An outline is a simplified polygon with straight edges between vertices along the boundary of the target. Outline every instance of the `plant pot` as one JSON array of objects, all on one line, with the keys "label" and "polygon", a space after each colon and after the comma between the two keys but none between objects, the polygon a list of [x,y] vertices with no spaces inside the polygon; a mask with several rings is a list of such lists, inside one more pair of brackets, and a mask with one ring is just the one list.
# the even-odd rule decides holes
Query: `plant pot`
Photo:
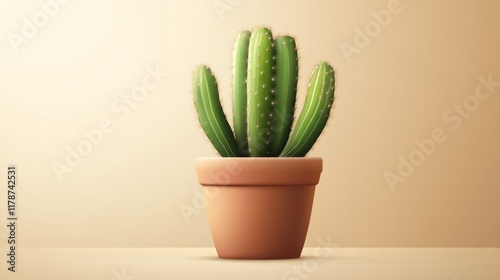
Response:
[{"label": "plant pot", "polygon": [[312,209],[315,187],[319,180],[322,169],[322,158],[297,158],[218,158],[196,158],[196,169],[199,182],[203,187],[207,203],[207,211],[210,229],[219,258],[242,259],[276,259],[299,258],[303,248],[309,224]]}]

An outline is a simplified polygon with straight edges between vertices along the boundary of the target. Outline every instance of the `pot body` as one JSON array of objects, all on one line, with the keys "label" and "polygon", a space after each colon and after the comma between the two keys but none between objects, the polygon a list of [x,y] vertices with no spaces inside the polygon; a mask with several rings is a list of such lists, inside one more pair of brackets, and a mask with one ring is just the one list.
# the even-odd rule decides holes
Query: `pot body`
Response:
[{"label": "pot body", "polygon": [[215,247],[220,258],[243,259],[275,259],[298,258],[301,254],[307,233],[312,209],[315,187],[319,180],[322,169],[322,158],[196,158],[196,169],[199,181],[203,188],[207,202],[207,211],[210,228]]}]

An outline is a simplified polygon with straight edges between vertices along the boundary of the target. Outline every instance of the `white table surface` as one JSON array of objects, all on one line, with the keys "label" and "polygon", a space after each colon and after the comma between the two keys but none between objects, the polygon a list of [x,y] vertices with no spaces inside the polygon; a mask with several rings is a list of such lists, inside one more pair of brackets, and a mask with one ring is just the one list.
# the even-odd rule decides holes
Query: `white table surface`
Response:
[{"label": "white table surface", "polygon": [[101,280],[192,279],[273,279],[278,280],[282,279],[293,280],[316,279],[355,280],[361,279],[372,280],[488,280],[500,280],[500,248],[332,248],[328,249],[305,248],[300,259],[282,260],[225,260],[217,258],[214,248],[31,248],[19,248],[17,254],[17,273],[7,272],[7,263],[3,261],[0,273],[0,279],[47,280],[69,279]]}]

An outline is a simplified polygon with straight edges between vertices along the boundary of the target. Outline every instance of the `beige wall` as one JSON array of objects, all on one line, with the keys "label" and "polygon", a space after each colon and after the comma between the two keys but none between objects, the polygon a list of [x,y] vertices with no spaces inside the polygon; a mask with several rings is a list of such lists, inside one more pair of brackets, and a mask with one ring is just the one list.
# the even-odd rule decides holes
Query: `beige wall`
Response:
[{"label": "beige wall", "polygon": [[[498,35],[500,1],[392,1],[388,0],[324,1],[214,1],[73,1],[48,8],[52,15],[44,19],[44,9],[35,1],[1,1],[0,6],[0,152],[1,179],[5,177],[7,165],[13,163],[19,167],[18,203],[19,227],[19,247],[65,246],[212,246],[205,214],[200,206],[193,162],[195,157],[216,155],[198,126],[191,100],[191,75],[195,65],[209,63],[218,78],[225,105],[230,105],[231,44],[238,31],[262,25],[272,27],[275,34],[289,34],[297,38],[300,55],[299,105],[303,101],[307,77],[316,63],[324,59],[333,64],[337,75],[337,98],[334,113],[328,129],[310,155],[324,157],[324,172],[317,192],[307,244],[314,247],[320,238],[344,246],[500,246],[500,151],[499,147],[500,85],[494,83],[488,87],[481,86],[480,77],[500,82],[500,42]],[[74,157],[59,180],[53,168],[54,163],[67,165],[68,147],[89,153],[79,161]],[[88,149],[83,131],[102,130],[103,137]],[[389,9],[393,16],[380,25],[371,13]],[[6,200],[2,194],[0,201],[0,219],[6,221]],[[6,227],[0,227],[0,246],[5,245]],[[366,28],[371,32],[366,39],[355,30]],[[427,154],[419,150],[415,141],[424,141]],[[190,217],[183,216],[179,208],[194,210]],[[466,102],[463,116],[454,105]],[[229,8],[218,14],[213,5]],[[401,167],[401,157],[412,165]],[[24,19],[38,25],[30,29]],[[141,95],[143,82],[149,89]],[[153,73],[168,72],[168,76]],[[5,191],[5,179],[0,185]]]}]

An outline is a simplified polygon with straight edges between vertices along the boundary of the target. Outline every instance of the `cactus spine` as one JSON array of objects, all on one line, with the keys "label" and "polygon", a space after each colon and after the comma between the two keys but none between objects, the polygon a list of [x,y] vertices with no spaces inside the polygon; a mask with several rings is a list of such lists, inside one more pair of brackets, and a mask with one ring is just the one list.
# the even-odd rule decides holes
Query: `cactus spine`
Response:
[{"label": "cactus spine", "polygon": [[239,157],[243,156],[262,157],[272,156],[289,157],[302,157],[308,153],[323,130],[328,120],[334,99],[334,75],[333,68],[325,62],[318,64],[311,75],[304,106],[292,131],[296,98],[298,75],[298,59],[295,41],[291,36],[280,36],[274,41],[271,31],[265,28],[259,28],[252,32],[244,31],[239,34],[234,45],[233,60],[233,115],[234,135],[226,118],[220,103],[216,80],[209,68],[205,66],[198,67],[193,77],[194,101],[201,126],[216,149],[224,157]]}]

